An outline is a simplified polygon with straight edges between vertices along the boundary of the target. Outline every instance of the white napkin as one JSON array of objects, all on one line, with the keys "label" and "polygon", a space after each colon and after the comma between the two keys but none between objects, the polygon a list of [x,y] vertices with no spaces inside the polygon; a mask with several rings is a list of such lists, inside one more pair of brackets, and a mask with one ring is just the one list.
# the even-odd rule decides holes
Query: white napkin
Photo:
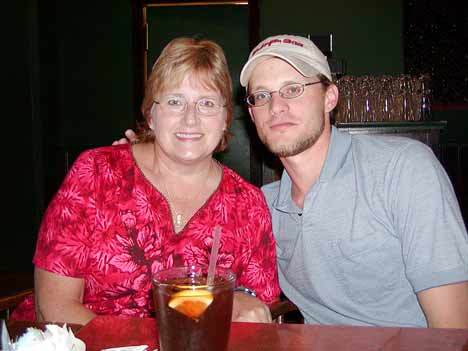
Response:
[{"label": "white napkin", "polygon": [[34,328],[28,328],[25,334],[22,335],[17,341],[12,344],[12,349],[15,351],[85,351],[86,347],[83,341],[75,337],[71,329],[67,328],[66,324],[61,327],[57,325],[50,324],[45,326],[45,331]]}]

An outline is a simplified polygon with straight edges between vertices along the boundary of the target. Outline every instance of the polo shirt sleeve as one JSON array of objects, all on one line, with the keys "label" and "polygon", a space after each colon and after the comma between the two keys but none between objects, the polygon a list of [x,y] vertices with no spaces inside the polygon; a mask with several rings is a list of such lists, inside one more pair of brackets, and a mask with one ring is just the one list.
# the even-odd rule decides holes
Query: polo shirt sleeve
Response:
[{"label": "polo shirt sleeve", "polygon": [[416,292],[442,285],[456,283],[468,280],[468,237],[458,203],[451,182],[444,169],[431,150],[424,144],[417,142],[410,142],[396,154],[389,166],[387,192],[396,233],[401,241],[403,258],[408,279]]}]

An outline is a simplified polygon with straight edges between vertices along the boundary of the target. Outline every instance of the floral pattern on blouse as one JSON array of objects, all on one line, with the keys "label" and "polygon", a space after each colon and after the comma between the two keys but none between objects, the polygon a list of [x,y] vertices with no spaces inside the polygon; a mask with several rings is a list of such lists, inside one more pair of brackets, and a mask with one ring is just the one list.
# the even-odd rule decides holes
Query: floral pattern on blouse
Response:
[{"label": "floral pattern on blouse", "polygon": [[[151,275],[157,271],[176,265],[207,264],[211,248],[213,227],[220,225],[222,229],[221,243],[217,265],[234,270],[237,277],[236,283],[254,290],[259,298],[268,304],[278,299],[279,291],[274,238],[272,234],[270,214],[263,195],[259,189],[244,180],[232,170],[224,166],[222,179],[218,188],[178,235],[174,231],[169,206],[165,198],[144,176],[135,163],[129,145],[119,145],[100,148],[86,151],[79,156],[49,206],[42,222],[33,263],[39,268],[62,275],[84,279],[85,284],[83,302],[86,307],[98,314],[126,315],[143,317],[151,315],[153,308],[151,293]],[[16,318],[21,318],[21,307],[16,314]],[[31,301],[25,301],[24,306],[32,306]]]}]

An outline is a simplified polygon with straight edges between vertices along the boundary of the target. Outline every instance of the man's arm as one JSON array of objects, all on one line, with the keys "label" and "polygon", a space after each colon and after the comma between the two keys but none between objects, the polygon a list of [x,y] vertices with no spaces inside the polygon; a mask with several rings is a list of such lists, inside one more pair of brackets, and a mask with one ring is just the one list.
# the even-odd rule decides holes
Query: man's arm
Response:
[{"label": "man's arm", "polygon": [[401,241],[406,276],[416,292],[419,303],[424,313],[429,327],[468,327],[468,278],[466,264],[468,249],[467,234],[455,194],[449,178],[443,167],[429,148],[425,145],[415,142],[409,142],[397,154],[392,168],[394,173],[388,176],[391,181],[389,195],[395,227]]},{"label": "man's arm", "polygon": [[417,293],[418,299],[426,317],[429,327],[438,328],[468,328],[468,282],[461,282],[463,283],[450,284],[421,291]]}]

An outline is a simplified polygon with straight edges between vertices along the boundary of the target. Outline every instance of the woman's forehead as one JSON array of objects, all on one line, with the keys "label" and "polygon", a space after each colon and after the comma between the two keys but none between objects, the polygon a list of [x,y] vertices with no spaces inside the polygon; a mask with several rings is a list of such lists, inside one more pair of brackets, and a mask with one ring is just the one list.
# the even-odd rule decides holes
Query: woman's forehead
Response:
[{"label": "woman's forehead", "polygon": [[215,81],[210,77],[206,74],[200,74],[189,72],[189,73],[177,80],[174,80],[164,86],[163,89],[166,92],[177,90],[194,90],[206,94],[214,94],[219,95],[220,93],[216,86]]}]

